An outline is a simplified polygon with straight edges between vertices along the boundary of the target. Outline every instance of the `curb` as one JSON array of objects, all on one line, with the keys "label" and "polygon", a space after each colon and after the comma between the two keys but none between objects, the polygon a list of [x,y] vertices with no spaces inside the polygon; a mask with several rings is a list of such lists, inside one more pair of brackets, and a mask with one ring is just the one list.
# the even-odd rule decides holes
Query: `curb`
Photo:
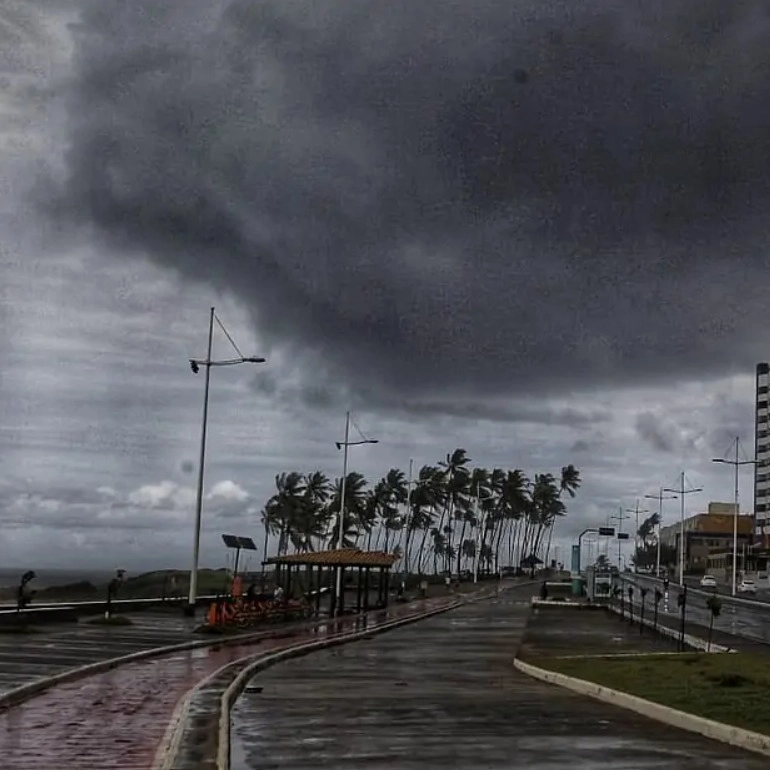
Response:
[{"label": "curb", "polygon": [[[191,641],[147,649],[69,669],[51,676],[42,678],[20,686],[0,695],[0,711],[6,710],[58,685],[73,681],[110,670],[129,663],[195,649],[217,646],[228,646],[258,642],[289,631],[300,630],[303,626],[285,627],[278,629],[231,636]],[[308,627],[313,627],[314,623]]]},{"label": "curb", "polygon": [[541,668],[514,658],[514,667],[526,675],[547,683],[560,686],[576,693],[596,699],[614,706],[626,709],[662,723],[743,749],[770,757],[770,736],[736,727],[685,712],[591,682]]},{"label": "curb", "polygon": [[566,600],[562,601],[543,599],[531,597],[531,606],[535,609],[542,607],[550,607],[566,609],[571,609],[587,611],[593,611],[604,608],[606,604],[579,602]]},{"label": "curb", "polygon": [[[10,690],[0,696],[0,712],[22,703],[56,686],[110,670],[126,664],[190,650],[218,646],[230,646],[257,642],[290,632],[314,627],[328,620],[319,620],[303,624],[296,624],[273,629],[229,636],[194,640],[142,650],[132,653],[99,661],[63,671],[59,673],[33,681]],[[509,585],[499,591],[531,584],[528,582]]]}]

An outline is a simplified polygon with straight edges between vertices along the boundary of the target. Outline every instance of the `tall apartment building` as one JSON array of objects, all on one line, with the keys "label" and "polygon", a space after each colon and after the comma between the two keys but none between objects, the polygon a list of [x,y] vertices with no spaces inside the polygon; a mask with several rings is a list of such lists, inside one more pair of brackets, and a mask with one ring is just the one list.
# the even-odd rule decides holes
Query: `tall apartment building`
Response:
[{"label": "tall apartment building", "polygon": [[759,363],[756,367],[756,400],[755,423],[755,458],[757,462],[754,467],[754,493],[755,535],[761,535],[763,540],[766,532],[766,526],[770,531],[770,411],[769,407],[770,393],[770,363]]}]

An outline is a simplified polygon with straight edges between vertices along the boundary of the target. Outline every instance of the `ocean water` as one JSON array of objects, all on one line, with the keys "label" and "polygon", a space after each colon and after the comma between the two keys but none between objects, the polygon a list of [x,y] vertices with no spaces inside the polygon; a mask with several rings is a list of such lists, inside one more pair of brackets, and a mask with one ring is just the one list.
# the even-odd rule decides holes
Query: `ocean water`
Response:
[{"label": "ocean water", "polygon": [[[38,569],[31,567],[36,572],[36,578],[33,582],[33,587],[38,590],[51,586],[65,585],[77,582],[88,581],[95,585],[101,585],[107,583],[114,575],[114,571],[86,569]],[[0,568],[0,588],[18,586],[25,569],[21,568],[15,569]]]}]

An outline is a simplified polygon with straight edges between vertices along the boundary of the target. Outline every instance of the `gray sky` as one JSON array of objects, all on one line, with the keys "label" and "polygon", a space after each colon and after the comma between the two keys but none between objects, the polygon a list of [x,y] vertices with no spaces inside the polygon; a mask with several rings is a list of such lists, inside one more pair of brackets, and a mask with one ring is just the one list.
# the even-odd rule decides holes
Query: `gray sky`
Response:
[{"label": "gray sky", "polygon": [[189,557],[203,381],[187,368],[187,357],[205,354],[207,310],[213,303],[242,349],[268,356],[268,366],[214,371],[204,557],[209,564],[221,562],[220,531],[252,534],[276,473],[290,469],[342,472],[333,442],[341,438],[346,407],[381,444],[355,450],[351,466],[374,479],[392,467],[435,462],[460,445],[480,464],[554,472],[570,461],[580,468],[585,484],[560,532],[565,537],[675,480],[681,467],[704,492],[688,500],[688,508],[731,497],[731,473],[710,464],[739,432],[752,452],[753,366],[768,357],[766,295],[768,173],[769,20],[763,3],[603,3],[359,2],[61,2],[5,2],[0,13],[0,224],[0,458],[0,565],[186,566]]}]

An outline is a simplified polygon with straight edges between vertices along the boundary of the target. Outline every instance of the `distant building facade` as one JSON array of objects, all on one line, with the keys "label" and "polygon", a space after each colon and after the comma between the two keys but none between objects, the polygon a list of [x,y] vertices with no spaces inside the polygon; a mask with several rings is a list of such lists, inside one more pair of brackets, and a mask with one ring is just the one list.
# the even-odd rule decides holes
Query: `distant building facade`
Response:
[{"label": "distant building facade", "polygon": [[759,363],[756,367],[755,437],[755,458],[757,462],[754,467],[754,500],[755,534],[761,542],[765,540],[765,530],[770,524],[770,411],[769,407],[770,385],[770,363]]},{"label": "distant building facade", "polygon": [[[735,506],[731,503],[709,503],[708,512],[695,514],[685,519],[684,524],[685,548],[685,572],[698,573],[708,571],[710,555],[732,550],[734,527],[734,516]],[[675,548],[677,556],[676,562],[672,567],[678,568],[680,548],[681,524],[679,522],[660,529],[661,544]],[[752,543],[754,530],[754,519],[752,515],[739,515],[738,520],[738,547],[741,551]]]}]

